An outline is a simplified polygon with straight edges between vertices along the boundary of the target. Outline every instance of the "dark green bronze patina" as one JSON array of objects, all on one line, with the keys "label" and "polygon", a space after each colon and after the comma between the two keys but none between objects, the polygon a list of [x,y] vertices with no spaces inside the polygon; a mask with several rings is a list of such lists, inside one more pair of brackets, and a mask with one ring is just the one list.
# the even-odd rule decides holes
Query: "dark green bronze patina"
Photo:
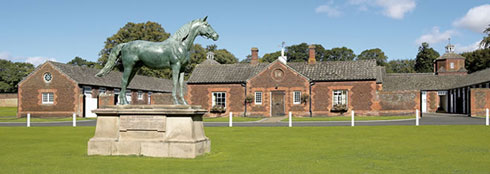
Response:
[{"label": "dark green bronze patina", "polygon": [[[119,104],[124,105],[129,104],[125,96],[127,86],[129,84],[136,73],[143,65],[155,69],[160,69],[170,67],[172,70],[172,76],[173,84],[172,95],[175,104],[187,104],[183,96],[184,69],[190,59],[190,51],[193,45],[194,40],[198,35],[213,39],[215,42],[219,36],[207,22],[207,15],[206,18],[194,20],[184,25],[175,33],[166,40],[162,42],[153,42],[140,40],[119,44],[113,48],[109,56],[109,60],[101,71],[95,75],[99,77],[105,75],[111,71],[119,59],[121,59],[124,69],[121,85],[121,95],[119,95]],[[180,97],[177,99],[177,87],[179,87]]]}]

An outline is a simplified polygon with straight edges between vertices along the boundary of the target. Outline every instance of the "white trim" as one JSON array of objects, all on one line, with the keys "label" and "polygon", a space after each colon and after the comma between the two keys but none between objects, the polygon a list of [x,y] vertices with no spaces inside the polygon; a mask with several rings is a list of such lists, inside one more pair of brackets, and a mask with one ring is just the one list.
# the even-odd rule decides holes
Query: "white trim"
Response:
[{"label": "white trim", "polygon": [[138,91],[137,94],[137,99],[139,100],[143,100],[143,92],[142,91]]},{"label": "white trim", "polygon": [[101,87],[97,90],[99,91],[99,96],[101,94],[105,94],[106,92],[106,88],[105,87]]},{"label": "white trim", "polygon": [[[293,94],[292,96],[293,100],[293,104],[301,104],[301,91],[294,91],[292,92]],[[299,94],[297,97],[296,94],[296,93],[300,93]],[[298,100],[296,102],[296,96],[297,98],[298,96]]]},{"label": "white trim", "polygon": [[450,69],[454,69],[454,62],[450,62]]},{"label": "white trim", "polygon": [[[348,106],[348,90],[344,89],[338,89],[336,90],[332,90],[332,107],[336,104],[338,104],[340,102],[340,104],[346,104],[344,105]],[[335,102],[336,97],[335,96],[335,92],[337,91],[341,91],[341,96],[344,95],[344,97],[340,97],[342,98],[340,99],[345,101],[340,101]],[[345,94],[343,93],[344,91],[345,93]]]},{"label": "white trim", "polygon": [[[43,92],[42,95],[42,104],[54,104],[54,93],[52,92]],[[46,94],[46,98],[45,96]]]},{"label": "white trim", "polygon": [[[263,102],[263,93],[261,92],[255,92],[255,94],[254,101],[255,105],[261,105]],[[258,99],[257,95],[260,94],[260,99],[259,103],[258,100],[256,99]]]},{"label": "white trim", "polygon": [[224,103],[223,107],[226,108],[226,102],[227,104],[226,97],[226,92],[212,92],[212,106],[214,107],[216,104],[216,99],[215,94],[217,94],[221,93],[223,95],[218,97],[223,97],[224,99]]}]

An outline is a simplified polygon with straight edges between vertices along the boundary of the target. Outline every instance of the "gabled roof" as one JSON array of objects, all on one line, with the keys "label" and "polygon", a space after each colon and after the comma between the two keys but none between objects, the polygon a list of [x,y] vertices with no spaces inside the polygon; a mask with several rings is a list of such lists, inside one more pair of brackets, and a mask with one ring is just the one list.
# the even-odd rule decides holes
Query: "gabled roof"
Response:
[{"label": "gabled roof", "polygon": [[[57,69],[66,75],[80,85],[89,85],[107,87],[120,88],[121,83],[122,73],[117,71],[112,71],[106,75],[102,77],[96,77],[95,75],[100,69],[91,68],[83,66],[78,66],[60,63],[56,62],[48,61],[47,63],[51,64]],[[158,78],[136,75],[131,82],[128,87],[128,89],[137,90],[143,90],[161,92],[171,92],[173,86],[172,81],[168,79]]]},{"label": "gabled roof", "polygon": [[[309,64],[306,62],[288,62],[286,65],[307,78],[313,81],[325,81],[348,80],[376,80],[376,60],[360,60],[358,61],[337,61],[317,62],[314,64]],[[248,63],[226,64],[201,64],[197,65],[187,83],[242,83],[253,77],[273,63],[261,63],[253,65]]]},{"label": "gabled roof", "polygon": [[490,82],[490,68],[486,68],[488,69],[481,70],[467,75],[463,78],[458,81],[453,87],[453,88],[457,88],[461,87],[468,86],[475,84],[483,83],[486,82]]}]

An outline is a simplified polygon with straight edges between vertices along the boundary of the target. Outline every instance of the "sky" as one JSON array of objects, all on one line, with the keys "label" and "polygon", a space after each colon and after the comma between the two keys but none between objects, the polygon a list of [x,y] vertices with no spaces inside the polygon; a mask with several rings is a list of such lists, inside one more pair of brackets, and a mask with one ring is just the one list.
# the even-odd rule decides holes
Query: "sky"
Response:
[{"label": "sky", "polygon": [[151,21],[160,23],[166,32],[173,33],[184,24],[194,19],[208,17],[208,22],[220,36],[217,42],[200,37],[194,42],[204,45],[215,44],[220,48],[225,48],[241,60],[249,54],[252,47],[259,48],[259,56],[281,50],[280,45],[284,41],[287,46],[304,42],[310,44],[321,44],[327,49],[346,46],[358,54],[367,49],[378,48],[382,49],[389,60],[400,59],[414,59],[422,42],[427,42],[442,55],[450,37],[456,48],[456,52],[472,51],[478,48],[478,42],[486,35],[482,32],[490,23],[490,2],[481,0],[310,0],[276,0],[218,1],[212,0],[202,1],[148,1],[142,0],[122,1],[25,1],[21,0],[9,1],[0,0],[0,58],[20,62],[28,62],[38,65],[47,60],[51,60],[65,63],[78,56],[91,61],[96,61],[106,39],[114,34],[128,22],[142,22]]}]

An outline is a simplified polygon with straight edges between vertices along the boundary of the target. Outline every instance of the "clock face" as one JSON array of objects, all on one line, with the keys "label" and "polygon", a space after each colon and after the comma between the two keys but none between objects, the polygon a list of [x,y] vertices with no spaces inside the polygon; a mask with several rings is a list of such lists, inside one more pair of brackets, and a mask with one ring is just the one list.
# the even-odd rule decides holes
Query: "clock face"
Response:
[{"label": "clock face", "polygon": [[52,76],[51,73],[47,72],[44,74],[44,79],[46,82],[50,82],[52,80]]}]

